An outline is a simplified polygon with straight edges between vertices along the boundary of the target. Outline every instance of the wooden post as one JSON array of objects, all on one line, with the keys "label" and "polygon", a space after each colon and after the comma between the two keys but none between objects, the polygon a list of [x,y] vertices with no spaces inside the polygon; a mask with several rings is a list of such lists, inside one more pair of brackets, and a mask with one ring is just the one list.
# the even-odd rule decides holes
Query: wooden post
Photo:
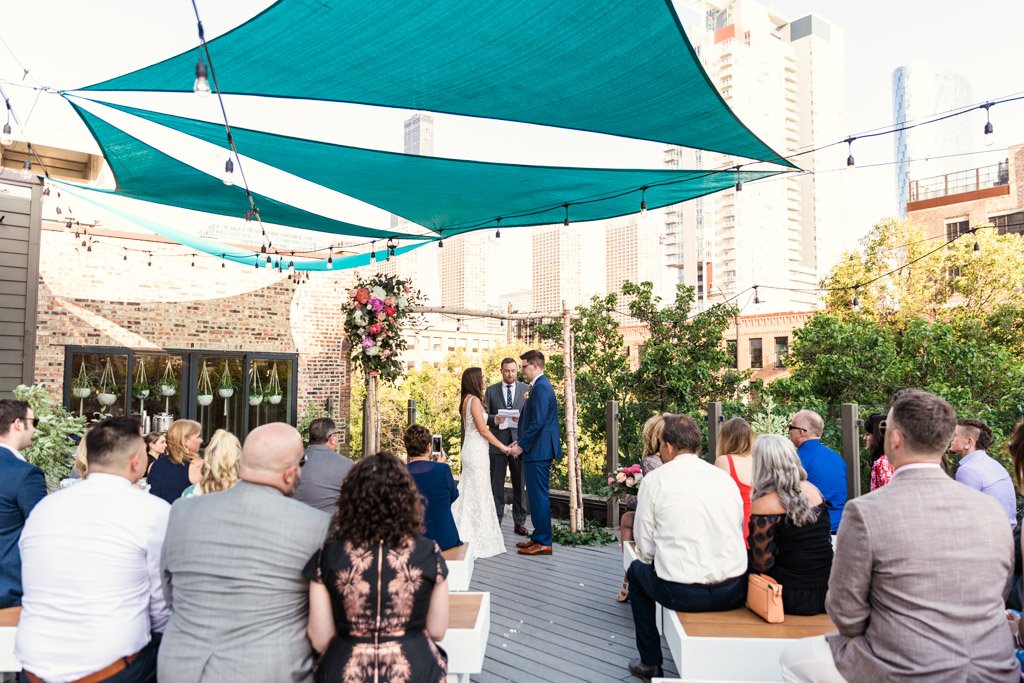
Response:
[{"label": "wooden post", "polygon": [[571,323],[570,312],[563,299],[563,364],[566,430],[566,440],[568,452],[568,480],[570,511],[570,529],[571,533],[577,533],[582,525],[582,500],[578,493],[579,466],[576,437],[576,418],[575,414],[573,364],[571,338]]},{"label": "wooden post", "polygon": [[373,433],[371,399],[369,392],[363,403],[362,448],[363,456],[371,455],[375,452],[373,449]]},{"label": "wooden post", "polygon": [[[606,415],[606,472],[613,472],[618,466],[619,444],[619,422],[618,401],[611,400],[607,402]],[[608,500],[607,507],[607,527],[616,529],[620,524],[619,510],[620,512],[619,500]]]},{"label": "wooden post", "polygon": [[408,418],[407,421],[409,426],[416,424],[417,412],[416,407],[416,403],[415,399],[409,399],[408,402],[407,414]]},{"label": "wooden post", "polygon": [[[506,345],[511,347],[513,340],[513,330],[512,328],[513,322],[510,318],[506,322]],[[507,311],[510,315],[512,311],[512,304],[509,300],[507,307]]]},{"label": "wooden post", "polygon": [[721,402],[709,402],[707,406],[708,439],[709,461],[713,463],[717,454],[717,447],[720,429],[723,419]]},{"label": "wooden post", "polygon": [[854,403],[842,403],[841,408],[842,454],[847,466],[847,477],[848,499],[853,499],[861,494],[860,484],[861,480],[860,455],[860,428],[864,425],[859,419],[859,405]]}]

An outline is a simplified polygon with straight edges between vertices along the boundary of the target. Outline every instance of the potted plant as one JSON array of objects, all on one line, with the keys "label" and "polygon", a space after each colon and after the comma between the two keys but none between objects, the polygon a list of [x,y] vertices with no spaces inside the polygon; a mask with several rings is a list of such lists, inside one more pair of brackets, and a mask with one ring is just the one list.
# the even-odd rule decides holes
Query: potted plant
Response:
[{"label": "potted plant", "polygon": [[260,380],[257,368],[250,368],[250,380],[248,394],[248,401],[250,406],[258,406],[265,400],[264,389]]},{"label": "potted plant", "polygon": [[226,399],[232,397],[237,386],[237,382],[231,374],[226,359],[223,365],[223,369],[216,385],[217,392],[220,397]]},{"label": "potted plant", "polygon": [[180,384],[176,377],[170,361],[168,358],[163,375],[157,384],[157,388],[162,396],[169,397],[175,395]]},{"label": "potted plant", "polygon": [[273,405],[279,405],[283,397],[283,393],[279,380],[277,364],[274,362],[269,382],[266,387],[265,394],[268,402]]},{"label": "potted plant", "polygon": [[204,364],[199,377],[197,389],[197,404],[202,407],[209,406],[213,400],[213,393],[212,384],[209,375],[209,368]]},{"label": "potted plant", "polygon": [[86,372],[85,361],[80,364],[80,372],[73,378],[72,385],[72,396],[82,399],[87,398],[92,394],[94,387],[94,378],[91,374]]},{"label": "potted plant", "polygon": [[107,357],[104,369],[99,382],[97,399],[102,406],[107,407],[113,405],[117,400],[120,393],[120,388],[115,379],[111,359]]},{"label": "potted plant", "polygon": [[145,363],[140,360],[136,368],[135,376],[133,380],[132,389],[132,395],[137,399],[143,402],[149,397],[152,392],[152,387],[148,381]]}]

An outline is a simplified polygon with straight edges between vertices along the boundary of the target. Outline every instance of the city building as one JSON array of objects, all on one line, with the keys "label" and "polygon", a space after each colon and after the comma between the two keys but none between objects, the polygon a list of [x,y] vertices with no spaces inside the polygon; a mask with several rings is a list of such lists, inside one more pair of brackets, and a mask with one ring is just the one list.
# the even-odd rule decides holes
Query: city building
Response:
[{"label": "city building", "polygon": [[[927,126],[896,132],[894,136],[896,196],[901,217],[905,216],[910,199],[910,180],[924,176],[941,176],[962,168],[962,160],[951,156],[974,151],[978,131],[963,117],[954,117]],[[955,73],[927,64],[912,64],[899,67],[892,73],[893,123],[897,126],[931,118],[937,115],[970,105],[972,101],[972,89],[967,79]]]},{"label": "city building", "polygon": [[505,346],[509,341],[505,326],[494,325],[500,330],[475,329],[460,322],[445,319],[440,324],[421,329],[410,329],[403,332],[408,345],[407,350],[403,352],[402,357],[406,371],[416,371],[428,366],[440,367],[450,355],[458,350],[469,355],[474,362],[482,362],[483,356],[498,348]]},{"label": "city building", "polygon": [[582,303],[581,248],[581,233],[578,227],[557,225],[535,228],[532,235],[532,296],[531,303],[533,312],[561,312],[563,302],[571,309]]},{"label": "city building", "polygon": [[[489,278],[497,276],[490,269],[494,247],[494,235],[488,231],[455,236],[444,240],[444,248],[436,249],[439,261],[441,305],[446,307],[476,310],[486,310],[488,306]],[[487,324],[487,319],[471,318],[464,322],[474,329],[484,329]]]},{"label": "city building", "polygon": [[653,283],[655,295],[662,295],[660,252],[661,229],[657,221],[650,215],[633,214],[607,221],[605,225],[606,255],[606,293],[616,292],[620,294],[617,309],[612,315],[621,324],[628,324],[630,318],[622,313],[628,310],[629,298],[621,296],[624,280],[635,283],[648,282]]},{"label": "city building", "polygon": [[963,169],[952,173],[920,179],[911,179],[908,184],[908,201],[904,208],[906,216],[914,225],[924,230],[928,238],[951,239],[979,225],[992,224],[1002,233],[1011,232],[1024,235],[1024,144],[1009,146],[1006,160],[985,167]]},{"label": "city building", "polygon": [[[811,289],[850,243],[843,209],[847,180],[844,173],[813,173],[842,167],[846,151],[833,148],[796,157],[797,166],[812,173],[767,179],[667,208],[665,214],[665,292],[680,283],[695,287],[697,310],[734,297],[758,283],[793,289]],[[724,99],[747,126],[780,153],[788,155],[822,146],[845,136],[845,69],[842,31],[813,14],[791,21],[753,0],[694,0],[682,4],[701,15],[702,23],[685,27],[708,75]],[[723,154],[669,146],[663,159],[667,168],[728,169],[744,161]],[[775,311],[806,310],[819,305],[814,292],[777,290],[764,307]]]}]

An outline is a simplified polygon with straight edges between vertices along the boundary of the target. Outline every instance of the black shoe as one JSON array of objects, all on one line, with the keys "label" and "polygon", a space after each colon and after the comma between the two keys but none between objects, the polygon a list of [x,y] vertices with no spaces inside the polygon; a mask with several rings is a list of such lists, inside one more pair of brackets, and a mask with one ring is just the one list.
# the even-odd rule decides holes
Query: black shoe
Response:
[{"label": "black shoe", "polygon": [[630,659],[628,666],[629,671],[632,675],[641,679],[646,683],[651,683],[651,679],[657,677],[663,677],[664,675],[662,666],[651,666],[643,664],[639,658]]}]

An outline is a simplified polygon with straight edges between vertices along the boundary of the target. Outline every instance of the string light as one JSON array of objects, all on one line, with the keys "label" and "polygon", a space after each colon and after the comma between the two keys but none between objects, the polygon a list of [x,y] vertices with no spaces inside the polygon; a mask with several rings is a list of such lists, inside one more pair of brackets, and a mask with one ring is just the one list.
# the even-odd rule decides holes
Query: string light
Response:
[{"label": "string light", "polygon": [[396,255],[395,254],[397,245],[397,241],[389,237],[387,241],[388,259]]},{"label": "string light", "polygon": [[294,273],[295,271],[294,261],[289,261],[288,266],[288,270],[290,273]]},{"label": "string light", "polygon": [[737,180],[737,182],[735,186],[735,191],[740,193],[743,189],[743,184],[741,180]]},{"label": "string light", "polygon": [[203,98],[210,96],[211,90],[208,78],[208,70],[201,58],[196,65],[195,70],[196,78],[193,87],[193,92],[198,96]]},{"label": "string light", "polygon": [[122,260],[126,262],[128,260],[127,257],[127,253],[125,253]]},{"label": "string light", "polygon": [[858,287],[854,287],[854,290],[852,302],[852,308],[853,312],[857,313],[860,309],[860,305],[858,296],[857,291],[858,293]]},{"label": "string light", "polygon": [[270,265],[271,263],[271,258],[268,254],[266,257],[266,261],[267,265]]},{"label": "string light", "polygon": [[754,285],[753,287],[754,291],[754,298],[753,303],[756,304],[760,304],[761,302],[758,295],[758,285]]},{"label": "string light", "polygon": [[642,191],[640,207],[640,212],[641,218],[646,218],[647,212],[647,207],[645,199],[645,193],[648,186],[643,186]]},{"label": "string light", "polygon": [[326,267],[329,270],[333,269],[333,252],[330,252],[327,260]]},{"label": "string light", "polygon": [[192,255],[191,263],[191,267],[194,268],[195,266],[195,254]]},{"label": "string light", "polygon": [[849,168],[853,167],[855,163],[854,158],[852,154],[852,143],[855,138],[851,137],[845,140],[848,145],[848,152],[847,167]]},{"label": "string light", "polygon": [[371,242],[370,264],[376,263],[375,242]]},{"label": "string light", "polygon": [[224,173],[222,179],[223,183],[227,186],[230,186],[234,185],[234,165],[232,159],[228,158],[225,163]]},{"label": "string light", "polygon": [[565,218],[563,224],[566,228],[570,225],[569,214],[569,204],[565,202],[564,206],[565,210]]},{"label": "string light", "polygon": [[21,173],[22,178],[26,179],[30,179],[32,175],[32,166],[31,157],[26,157]]},{"label": "string light", "polygon": [[253,218],[253,213],[251,209],[247,209],[245,213],[245,221],[247,222],[251,222]]},{"label": "string light", "polygon": [[990,109],[993,103],[989,102],[980,106],[984,108],[986,112],[986,123],[983,130],[984,132],[984,142],[985,146],[992,146],[994,139],[994,127],[990,120]]},{"label": "string light", "polygon": [[8,146],[12,144],[13,140],[11,127],[9,123],[5,123],[2,130],[2,134],[0,134],[0,146]]},{"label": "string light", "polygon": [[496,218],[496,236],[495,234],[496,239],[500,239],[501,235],[500,231],[500,227],[501,217]]}]

